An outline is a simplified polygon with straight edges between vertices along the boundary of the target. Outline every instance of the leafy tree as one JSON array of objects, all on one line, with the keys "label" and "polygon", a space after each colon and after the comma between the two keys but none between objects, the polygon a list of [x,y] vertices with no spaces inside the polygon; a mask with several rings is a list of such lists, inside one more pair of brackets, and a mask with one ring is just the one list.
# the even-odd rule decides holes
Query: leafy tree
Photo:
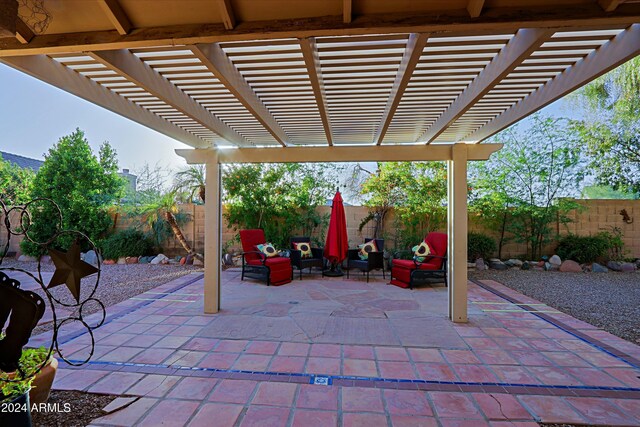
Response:
[{"label": "leafy tree", "polygon": [[25,168],[21,168],[11,162],[3,160],[0,155],[0,199],[8,206],[20,205],[26,203],[29,199],[29,195],[35,174],[31,169]]},{"label": "leafy tree", "polygon": [[611,185],[614,189],[636,193],[640,192],[640,119],[640,58],[635,58],[597,79],[578,92],[577,98],[584,109],[585,119],[575,122],[574,127],[581,134],[586,152],[591,158],[590,166],[599,185]]},{"label": "leafy tree", "polygon": [[135,191],[128,189],[125,201],[129,205],[135,206],[154,202],[160,197],[168,192],[167,182],[169,178],[171,171],[167,168],[158,163],[152,165],[146,163],[141,167],[133,170],[137,178]]},{"label": "leafy tree", "polygon": [[337,172],[335,165],[319,164],[303,164],[289,163],[281,164],[228,165],[223,170],[223,197],[226,209],[224,215],[230,227],[236,230],[250,228],[263,228],[268,240],[281,248],[287,248],[289,244],[289,237],[297,232],[311,236],[313,232],[325,226],[328,220],[328,215],[321,215],[316,211],[316,207],[325,204],[335,190],[335,179]]},{"label": "leafy tree", "polygon": [[[106,142],[101,146],[98,158],[93,153],[83,131],[77,129],[72,134],[63,137],[46,153],[44,163],[35,176],[30,197],[52,199],[60,208],[63,219],[62,228],[81,231],[95,241],[107,232],[112,225],[112,220],[108,212],[108,206],[119,200],[124,190],[124,180],[119,177],[115,150]],[[57,212],[51,204],[41,203],[38,208],[31,211],[32,221],[29,236],[40,242],[49,240],[56,231],[56,222]],[[20,244],[25,253],[36,256],[41,255],[39,247],[26,239]],[[68,243],[62,238],[60,244]]]},{"label": "leafy tree", "polygon": [[535,258],[540,256],[543,247],[554,237],[551,225],[554,221],[565,223],[570,221],[567,213],[580,205],[566,198],[576,195],[578,188],[584,177],[584,168],[579,142],[579,135],[571,130],[565,120],[546,118],[535,114],[526,130],[517,126],[499,134],[494,140],[505,144],[504,148],[476,168],[474,203],[478,204],[482,213],[482,206],[490,206],[489,210],[494,217],[499,218],[503,208],[509,209],[508,219],[493,222],[511,234],[516,241],[527,244],[530,257]]},{"label": "leafy tree", "polygon": [[446,215],[446,209],[445,204],[447,195],[446,180],[446,168],[443,162],[388,162],[378,164],[377,172],[369,175],[362,185],[361,193],[365,199],[364,205],[370,208],[371,214],[362,221],[361,229],[369,219],[377,219],[376,234],[383,234],[381,226],[387,213],[393,208],[395,215],[395,246],[402,247],[412,245],[423,239],[426,233],[437,229],[443,225]]},{"label": "leafy tree", "polygon": [[189,202],[193,201],[197,196],[203,204],[205,201],[205,194],[206,174],[205,165],[192,165],[176,173],[174,177],[174,189],[180,194],[184,194]]}]

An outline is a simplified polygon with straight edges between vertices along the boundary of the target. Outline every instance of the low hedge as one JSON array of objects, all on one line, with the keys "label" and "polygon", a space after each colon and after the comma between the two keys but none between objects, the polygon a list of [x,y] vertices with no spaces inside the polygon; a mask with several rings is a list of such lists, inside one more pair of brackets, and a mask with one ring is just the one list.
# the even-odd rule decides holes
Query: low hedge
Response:
[{"label": "low hedge", "polygon": [[561,259],[565,260],[569,259],[581,263],[592,263],[601,260],[606,259],[611,245],[609,238],[603,233],[592,236],[579,236],[571,234],[566,236],[561,239],[556,249],[556,253]]},{"label": "low hedge", "polygon": [[153,254],[154,242],[144,233],[135,229],[127,229],[113,234],[101,242],[100,247],[104,259],[117,259],[123,257],[137,257]]},{"label": "low hedge", "polygon": [[472,232],[468,234],[468,260],[472,262],[479,258],[487,259],[493,256],[497,249],[497,245],[494,239],[485,234]]}]

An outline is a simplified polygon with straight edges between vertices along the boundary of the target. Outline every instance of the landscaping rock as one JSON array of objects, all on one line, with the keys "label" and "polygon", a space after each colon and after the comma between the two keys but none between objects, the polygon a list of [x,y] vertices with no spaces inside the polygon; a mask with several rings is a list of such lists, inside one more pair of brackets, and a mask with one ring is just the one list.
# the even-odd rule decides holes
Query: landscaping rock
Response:
[{"label": "landscaping rock", "polygon": [[609,269],[608,268],[597,263],[593,263],[591,268],[593,273],[605,273],[609,272]]},{"label": "landscaping rock", "polygon": [[494,258],[489,261],[489,266],[491,269],[500,270],[507,270],[508,266],[500,260]]},{"label": "landscaping rock", "polygon": [[108,260],[104,260],[103,265],[115,265],[116,263],[116,261],[115,260],[107,259]]},{"label": "landscaping rock", "polygon": [[119,259],[118,257],[117,264],[122,264],[120,265],[126,264],[126,258],[124,257],[120,257]]},{"label": "landscaping rock", "polygon": [[622,272],[633,272],[636,270],[636,266],[634,263],[624,262],[626,263],[622,263],[620,267]]},{"label": "landscaping rock", "polygon": [[544,262],[544,263],[543,267],[544,271],[550,271],[556,269],[553,264],[552,264],[549,262]]},{"label": "landscaping rock", "polygon": [[200,260],[196,258],[194,258],[193,261],[193,265],[196,266],[204,266],[204,263]]},{"label": "landscaping rock", "polygon": [[52,260],[50,256],[48,255],[44,255],[40,257],[40,262],[43,263],[52,263]]},{"label": "landscaping rock", "polygon": [[564,272],[569,272],[578,273],[583,272],[582,268],[579,263],[576,262],[572,260],[567,260],[563,262],[562,263],[559,268],[559,271]]},{"label": "landscaping rock", "polygon": [[163,254],[159,254],[150,261],[151,264],[159,264],[163,262],[161,261],[167,261],[168,263],[168,257]]},{"label": "landscaping rock", "polygon": [[181,257],[179,262],[180,264],[181,265],[185,265],[186,263],[186,257]]},{"label": "landscaping rock", "polygon": [[189,255],[186,256],[186,260],[185,264],[188,265],[193,265],[194,261],[194,260],[193,256],[189,254]]},{"label": "landscaping rock", "polygon": [[154,257],[145,256],[141,256],[139,259],[139,263],[142,264],[149,264],[150,262]]},{"label": "landscaping rock", "polygon": [[126,257],[125,262],[126,260],[126,264],[138,264],[138,258],[136,257]]},{"label": "landscaping rock", "polygon": [[475,263],[475,266],[478,271],[483,271],[487,269],[487,265],[486,267],[484,260],[482,258],[478,258]]},{"label": "landscaping rock", "polygon": [[20,255],[18,259],[18,261],[23,262],[37,262],[37,259],[34,257],[26,255]]},{"label": "landscaping rock", "polygon": [[[234,264],[233,256],[231,254],[227,253],[222,258],[224,265],[229,266],[233,266]],[[474,268],[475,266],[476,265],[472,263],[468,263],[468,268]]]},{"label": "landscaping rock", "polygon": [[93,265],[96,266],[98,265],[98,261],[99,259],[102,263],[102,259],[94,250],[90,250],[83,255],[83,260],[88,263]]},{"label": "landscaping rock", "polygon": [[526,262],[523,262],[520,268],[523,270],[530,270],[531,268],[531,266],[529,262],[525,261]]},{"label": "landscaping rock", "polygon": [[558,255],[554,255],[550,257],[548,262],[553,265],[559,267],[563,264],[562,260],[561,259]]},{"label": "landscaping rock", "polygon": [[508,266],[513,267],[520,267],[523,265],[523,261],[522,261],[518,259],[510,259],[506,261],[505,260],[505,264]]},{"label": "landscaping rock", "polygon": [[609,261],[607,264],[607,268],[614,271],[622,271],[622,263],[615,261]]}]

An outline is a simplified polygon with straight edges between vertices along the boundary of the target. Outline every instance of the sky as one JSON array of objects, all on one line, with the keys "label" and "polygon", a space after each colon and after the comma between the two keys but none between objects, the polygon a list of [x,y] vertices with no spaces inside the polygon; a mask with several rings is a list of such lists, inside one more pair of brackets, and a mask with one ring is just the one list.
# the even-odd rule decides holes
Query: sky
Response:
[{"label": "sky", "polygon": [[[108,141],[117,150],[120,167],[134,171],[147,163],[175,170],[185,166],[186,162],[174,153],[173,149],[189,147],[157,132],[75,96],[0,63],[0,137],[0,150],[42,160],[47,151],[60,137],[72,133],[76,127],[82,129],[95,152],[104,141]],[[572,116],[571,103],[561,100],[543,109],[543,113],[555,116]]]}]

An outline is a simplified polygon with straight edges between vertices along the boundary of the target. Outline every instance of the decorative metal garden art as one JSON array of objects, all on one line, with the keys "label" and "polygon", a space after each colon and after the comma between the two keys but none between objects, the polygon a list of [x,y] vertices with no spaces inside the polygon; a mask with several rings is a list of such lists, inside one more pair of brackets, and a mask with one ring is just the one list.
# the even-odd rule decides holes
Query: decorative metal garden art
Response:
[{"label": "decorative metal garden art", "polygon": [[[21,284],[10,276],[19,272],[28,276],[40,286],[51,310],[53,331],[48,354],[41,366],[31,375],[35,375],[45,367],[55,348],[58,357],[70,365],[79,366],[88,362],[93,354],[95,344],[93,330],[103,324],[106,317],[106,311],[104,305],[94,297],[100,278],[100,260],[97,261],[97,268],[81,260],[81,245],[96,252],[96,247],[86,235],[80,232],[62,229],[62,212],[54,201],[47,199],[35,199],[24,205],[16,207],[9,207],[0,199],[0,232],[6,240],[4,248],[0,247],[0,331],[4,332],[4,337],[0,336],[0,371],[17,373],[2,380],[6,382],[25,381],[25,374],[21,369],[19,363],[23,348],[27,344],[34,329],[42,318],[47,307],[44,299],[37,293],[19,288]],[[50,255],[56,269],[49,283],[45,284],[41,269],[41,257],[38,262],[37,273],[14,267],[4,267],[2,264],[9,249],[11,238],[19,235],[41,249],[41,253]],[[81,361],[69,361],[60,349],[59,332],[62,326],[78,321],[89,334],[91,341],[87,358]],[[47,241],[36,241],[29,231],[36,225],[32,221],[32,212],[43,208],[45,204],[50,204],[47,210],[53,210],[54,214],[47,224],[53,230]],[[73,297],[73,302],[63,296],[54,296],[50,289],[65,283]],[[101,313],[99,321],[94,325],[90,325],[86,317],[91,304],[95,304]],[[95,282],[90,290],[81,293],[81,279],[95,274]],[[67,317],[61,320],[56,312],[56,306],[72,313]]]}]

